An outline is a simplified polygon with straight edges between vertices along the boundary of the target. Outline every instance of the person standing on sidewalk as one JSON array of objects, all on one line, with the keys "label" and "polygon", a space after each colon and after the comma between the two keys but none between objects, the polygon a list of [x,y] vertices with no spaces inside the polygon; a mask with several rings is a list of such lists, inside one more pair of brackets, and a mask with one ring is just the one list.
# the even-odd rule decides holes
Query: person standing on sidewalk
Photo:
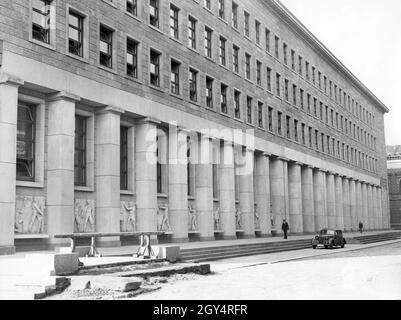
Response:
[{"label": "person standing on sidewalk", "polygon": [[286,219],[284,219],[282,225],[282,229],[284,233],[284,239],[287,239],[287,233],[289,229],[289,225],[286,221]]},{"label": "person standing on sidewalk", "polygon": [[363,229],[363,224],[361,220],[359,223],[359,231],[362,235]]}]

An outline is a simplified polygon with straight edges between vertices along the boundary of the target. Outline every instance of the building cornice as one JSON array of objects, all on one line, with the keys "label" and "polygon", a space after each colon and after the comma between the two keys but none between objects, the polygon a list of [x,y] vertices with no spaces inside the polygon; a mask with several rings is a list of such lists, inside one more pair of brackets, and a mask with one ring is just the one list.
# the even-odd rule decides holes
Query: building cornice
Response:
[{"label": "building cornice", "polygon": [[266,4],[271,9],[281,18],[297,33],[313,47],[321,56],[350,81],[368,97],[383,113],[389,113],[389,108],[372,93],[350,70],[315,36],[278,0],[263,0],[262,3]]}]

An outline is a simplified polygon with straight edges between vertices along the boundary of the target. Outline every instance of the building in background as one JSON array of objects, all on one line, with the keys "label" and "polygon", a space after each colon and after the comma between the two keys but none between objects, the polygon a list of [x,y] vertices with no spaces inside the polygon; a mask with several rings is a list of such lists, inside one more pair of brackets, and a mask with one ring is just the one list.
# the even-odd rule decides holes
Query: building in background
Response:
[{"label": "building in background", "polygon": [[397,229],[401,229],[401,146],[387,146],[387,160],[388,172],[389,190],[390,208],[391,228]]},{"label": "building in background", "polygon": [[[154,241],[167,242],[264,237],[279,233],[282,220],[287,219],[292,234],[313,233],[323,227],[357,230],[360,220],[367,230],[389,229],[388,189],[383,115],[388,108],[370,91],[314,36],[278,1],[268,0],[233,1],[151,0],[5,0],[0,5],[0,252],[54,247],[65,243],[53,235],[70,232],[166,231]],[[246,145],[243,140],[233,139],[233,129],[254,131],[254,144]],[[117,237],[110,239],[100,239],[100,246],[128,244],[132,239]],[[253,170],[244,170],[243,158]]]}]

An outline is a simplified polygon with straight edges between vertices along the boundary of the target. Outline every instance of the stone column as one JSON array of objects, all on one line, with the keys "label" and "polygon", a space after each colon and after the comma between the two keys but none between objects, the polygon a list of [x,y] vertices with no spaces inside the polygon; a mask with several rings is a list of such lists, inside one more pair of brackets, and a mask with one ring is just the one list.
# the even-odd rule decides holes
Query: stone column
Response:
[{"label": "stone column", "polygon": [[289,221],[290,229],[292,234],[299,234],[303,233],[303,226],[302,203],[302,190],[301,167],[301,163],[290,163],[288,167],[289,194]]},{"label": "stone column", "polygon": [[255,197],[257,204],[257,210],[259,217],[259,222],[261,233],[261,237],[271,237],[271,206],[270,183],[270,166],[269,155],[265,154],[256,154],[256,182]]},{"label": "stone column", "polygon": [[285,181],[284,170],[284,161],[280,158],[273,158],[270,163],[270,186],[271,194],[272,210],[273,228],[276,234],[282,234],[281,225],[282,221],[285,216],[286,197],[285,196],[285,186],[284,179]]},{"label": "stone column", "polygon": [[[97,112],[95,119],[96,125],[95,143],[96,157],[95,181],[96,183],[96,232],[120,232],[120,115],[125,111],[115,107],[107,107]],[[121,244],[118,237],[114,238],[101,238],[97,240],[104,246],[117,246]]]},{"label": "stone column", "polygon": [[326,178],[326,192],[327,214],[327,224],[328,228],[335,229],[336,227],[336,195],[335,182],[335,178],[333,173],[327,173]]},{"label": "stone column", "polygon": [[220,218],[223,231],[223,239],[228,240],[236,239],[236,229],[235,206],[235,183],[234,160],[234,152],[233,143],[230,141],[224,141],[220,147],[220,166],[219,170],[220,176],[219,190],[220,200]]},{"label": "stone column", "polygon": [[335,191],[336,189],[335,195],[336,215],[336,228],[341,230],[345,230],[344,221],[344,217],[343,186],[342,178],[340,175],[336,175],[335,178]]},{"label": "stone column", "polygon": [[390,222],[388,206],[389,200],[388,194],[386,189],[382,188],[381,189],[381,202],[380,200],[381,206],[382,218],[383,224],[383,228],[384,230],[388,230],[390,227]]},{"label": "stone column", "polygon": [[[254,194],[253,172],[254,160],[254,151],[247,148],[243,150],[243,157],[246,162],[246,170],[240,169],[239,179],[240,183],[239,198],[240,202],[241,218],[242,228],[244,231],[243,238],[255,238],[254,201],[255,203]],[[252,170],[250,170],[250,166],[252,166]]]},{"label": "stone column", "polygon": [[324,208],[325,207],[324,202],[324,194],[325,192],[323,186],[323,177],[325,173],[319,169],[315,169],[313,176],[314,203],[315,215],[315,231],[319,231],[326,226],[326,220]]},{"label": "stone column", "polygon": [[199,146],[200,153],[198,163],[196,166],[196,176],[195,180],[196,186],[196,204],[198,224],[200,233],[200,240],[205,241],[215,240],[214,239],[213,194],[213,177],[212,156],[213,158],[212,149],[212,141],[210,137],[205,135],[201,135]]},{"label": "stone column", "polygon": [[188,195],[187,172],[187,142],[188,132],[179,128],[172,128],[169,133],[169,161],[168,172],[169,176],[168,183],[168,192],[169,214],[170,224],[173,232],[172,239],[173,242],[188,242]]},{"label": "stone column", "polygon": [[315,214],[314,203],[313,172],[313,168],[309,166],[303,166],[301,171],[302,187],[302,201],[303,223],[303,233],[315,233]]},{"label": "stone column", "polygon": [[356,216],[353,221],[353,228],[356,230],[358,230],[358,226],[360,221],[363,221],[363,206],[362,187],[362,183],[359,181],[357,181],[356,184]]},{"label": "stone column", "polygon": [[348,178],[344,177],[343,180],[343,201],[344,207],[343,205],[344,221],[345,231],[351,231],[352,229],[351,207],[350,186],[350,182]]},{"label": "stone column", "polygon": [[383,217],[382,212],[381,195],[381,188],[379,187],[377,187],[377,198],[378,214],[377,212],[378,218],[378,224],[379,230],[383,230],[384,228]]},{"label": "stone column", "polygon": [[157,148],[157,125],[159,122],[148,118],[139,120],[136,124],[136,132],[135,136],[136,140],[136,157],[135,161],[136,179],[136,185],[137,223],[137,231],[157,231],[157,175],[157,158],[156,154]]},{"label": "stone column", "polygon": [[16,148],[17,126],[18,102],[18,87],[23,84],[23,81],[4,74],[0,74],[0,177],[0,244],[0,254],[11,254],[15,252],[14,241],[15,212],[16,190]]},{"label": "stone column", "polygon": [[288,170],[288,159],[285,159],[283,164],[284,174],[284,188],[285,206],[285,214],[284,219],[288,220],[287,221],[288,223],[289,219],[289,210],[290,206],[289,193],[289,189]]},{"label": "stone column", "polygon": [[355,231],[358,227],[357,216],[357,199],[356,184],[355,180],[351,179],[350,182],[350,203],[351,223],[351,230]]},{"label": "stone column", "polygon": [[[52,150],[47,155],[47,202],[47,229],[50,236],[61,233],[73,233],[74,229],[74,156],[75,130],[75,105],[79,98],[70,94],[62,92],[49,97],[47,101],[48,111],[47,150]],[[50,243],[54,244],[69,243],[68,239],[57,239],[50,237]]]},{"label": "stone column", "polygon": [[373,210],[374,228],[375,230],[379,230],[378,219],[378,212],[377,195],[377,190],[376,186],[372,185],[372,202]]},{"label": "stone column", "polygon": [[368,208],[368,216],[369,226],[369,230],[374,230],[375,228],[375,222],[373,206],[373,196],[372,187],[370,184],[367,186],[367,190]]},{"label": "stone column", "polygon": [[363,219],[362,221],[364,226],[364,230],[368,230],[370,229],[368,215],[368,202],[367,185],[366,183],[362,183],[362,213]]}]

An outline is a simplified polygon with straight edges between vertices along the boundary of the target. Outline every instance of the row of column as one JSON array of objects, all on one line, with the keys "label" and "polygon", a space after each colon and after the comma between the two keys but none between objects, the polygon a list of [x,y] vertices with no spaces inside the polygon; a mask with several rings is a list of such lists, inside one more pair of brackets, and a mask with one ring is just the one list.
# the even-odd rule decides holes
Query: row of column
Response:
[{"label": "row of column", "polygon": [[[382,192],[381,188],[285,159],[244,148],[244,158],[251,163],[255,163],[253,170],[239,172],[235,167],[233,142],[225,141],[220,148],[219,181],[219,204],[221,225],[224,239],[237,239],[235,183],[235,174],[239,175],[239,204],[242,215],[242,237],[255,237],[255,204],[256,202],[260,227],[258,233],[262,236],[269,236],[272,230],[280,233],[282,219],[288,219],[292,233],[312,233],[324,227],[355,230],[361,220],[367,229],[380,229],[388,227],[388,218],[382,214]],[[47,153],[46,190],[48,216],[47,227],[49,235],[59,233],[72,233],[74,221],[74,165],[75,107],[80,98],[63,92],[47,98],[48,112],[47,149],[52,151]],[[120,148],[120,117],[124,110],[107,106],[96,113],[95,157],[96,231],[119,232],[120,200],[119,184],[120,162],[115,160]],[[16,128],[17,120],[18,88],[22,81],[2,78],[0,83],[0,172],[1,177],[0,190],[0,247],[12,246],[14,242],[16,149]],[[136,121],[135,128],[135,182],[137,213],[137,230],[157,231],[157,183],[156,178],[157,121],[150,119]],[[173,231],[173,240],[184,241],[188,238],[188,199],[187,192],[186,147],[188,131],[177,127],[177,134],[169,138],[169,163],[168,194],[170,224]],[[200,239],[214,240],[214,222],[212,156],[212,139],[202,135],[200,146],[202,162],[196,168],[196,201]],[[51,238],[51,243],[56,243],[57,239]]]}]

